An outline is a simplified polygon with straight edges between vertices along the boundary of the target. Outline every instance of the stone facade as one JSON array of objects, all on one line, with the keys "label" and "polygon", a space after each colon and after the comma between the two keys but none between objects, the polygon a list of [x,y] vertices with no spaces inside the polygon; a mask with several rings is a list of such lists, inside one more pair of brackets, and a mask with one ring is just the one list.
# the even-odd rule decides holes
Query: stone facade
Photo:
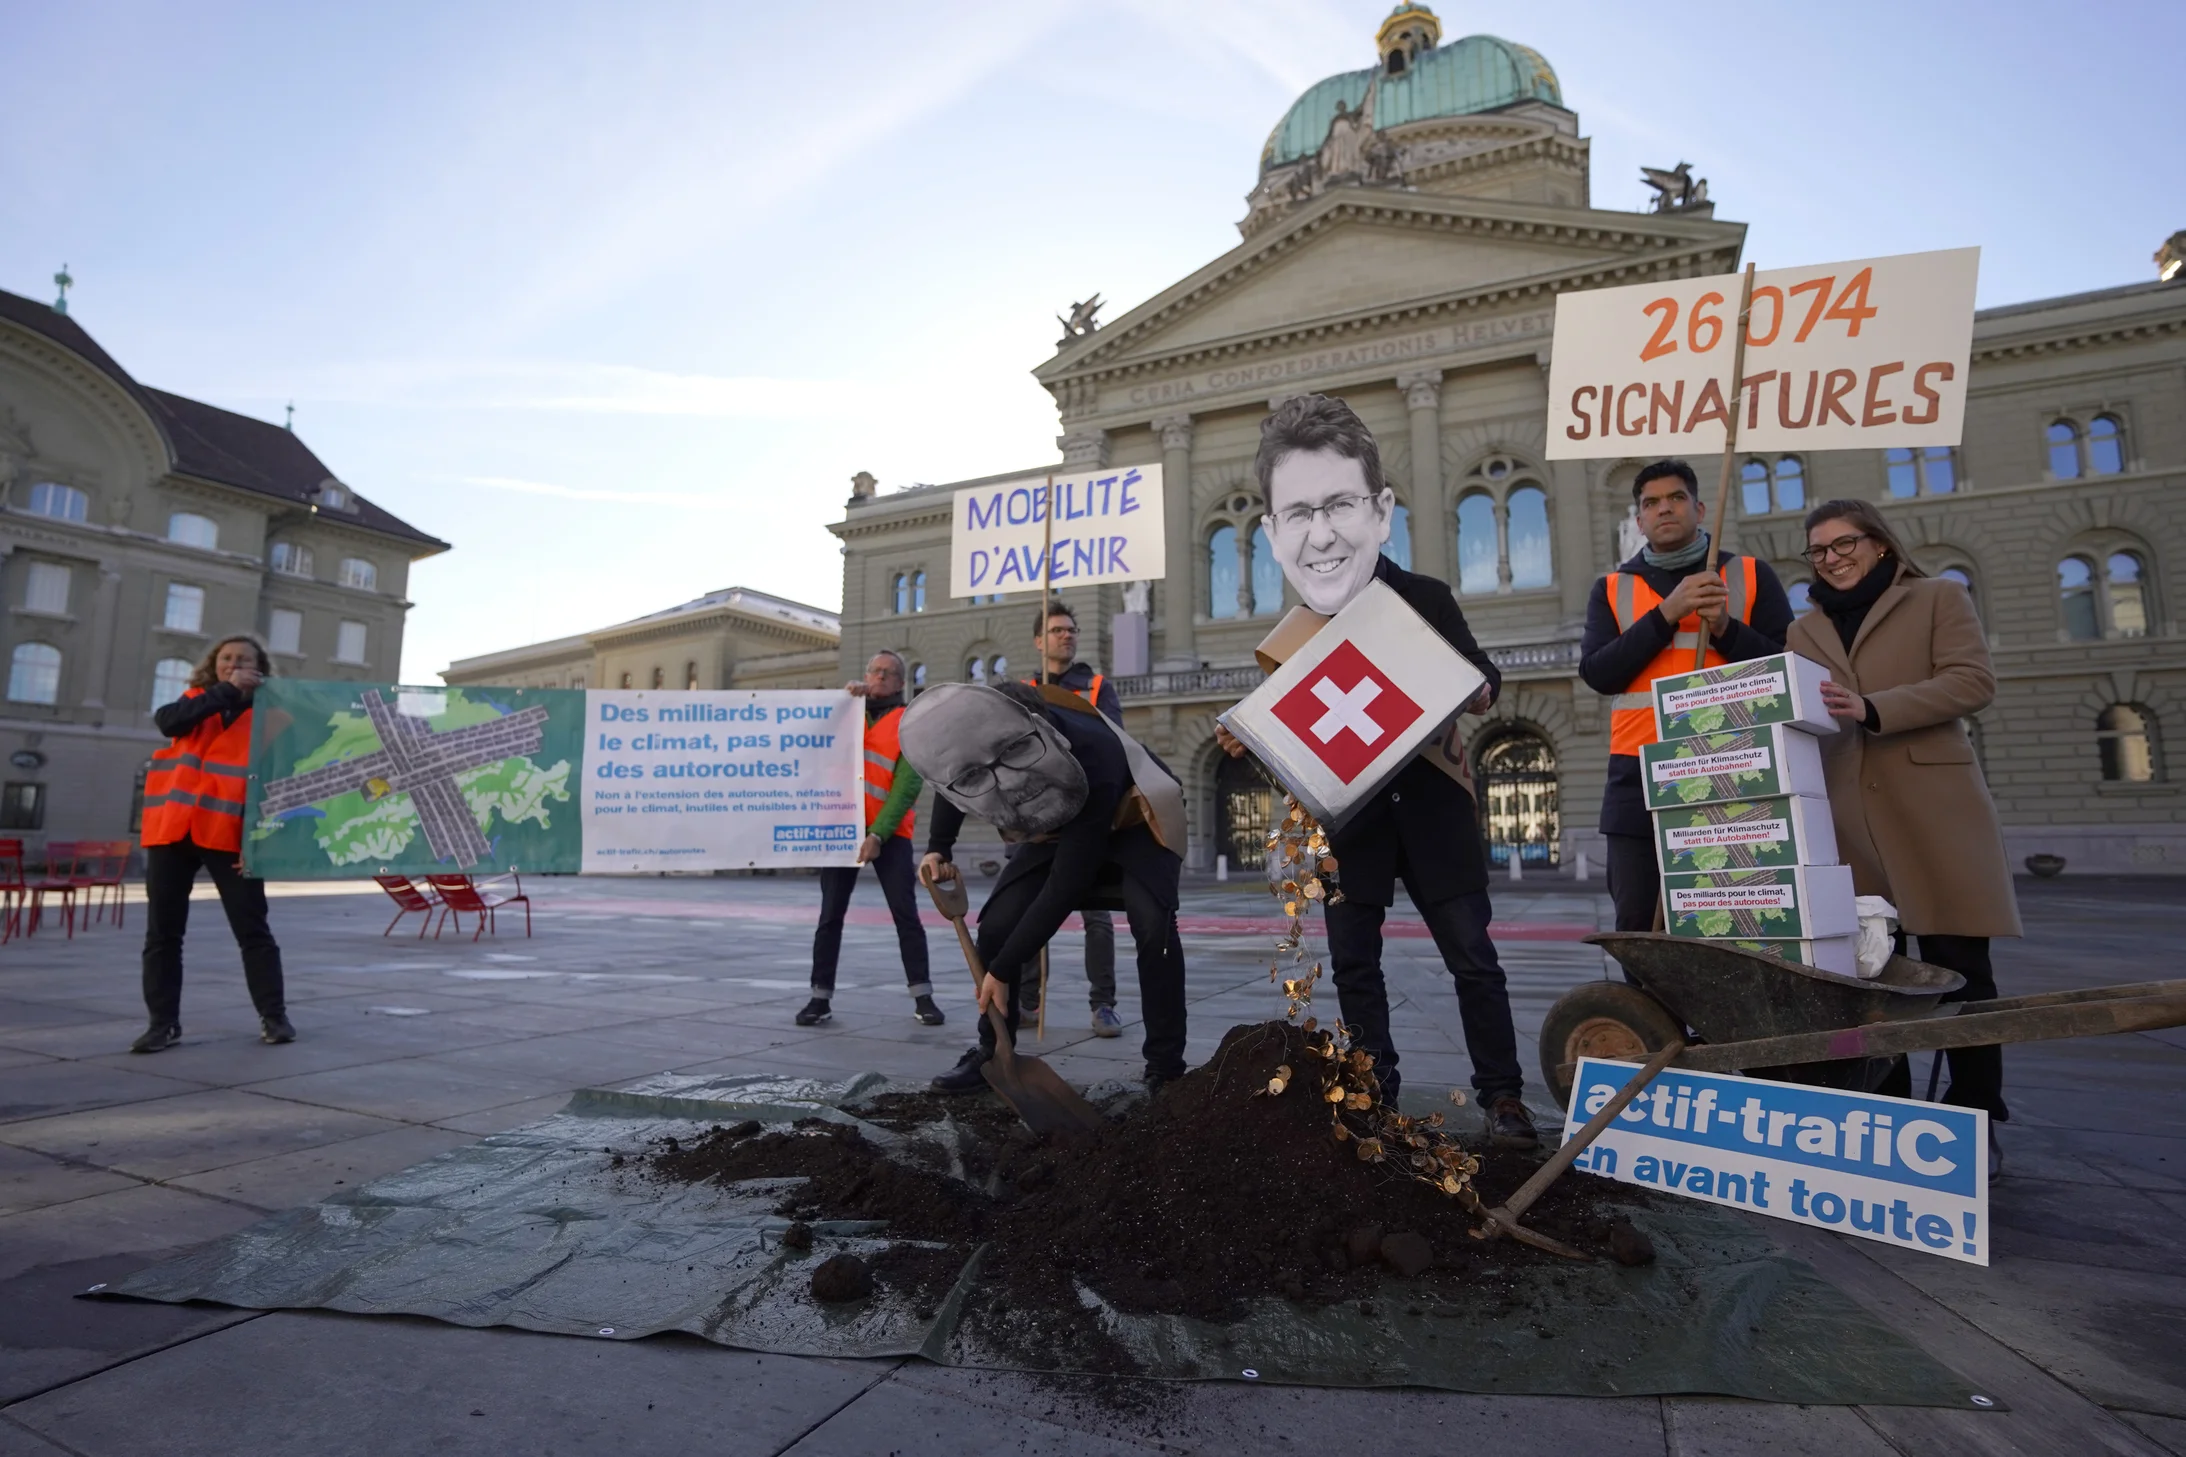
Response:
[{"label": "stone facade", "polygon": [[450,685],[585,688],[755,689],[826,688],[847,681],[838,668],[839,620],[836,614],[741,587],[725,589],[663,611],[584,634],[456,661],[439,675]]},{"label": "stone facade", "polygon": [[[1491,718],[1467,721],[1496,858],[1542,867],[1601,861],[1595,825],[1608,750],[1606,705],[1574,673],[1591,583],[1632,549],[1629,482],[1646,458],[1558,463],[1544,459],[1545,377],[1558,292],[1734,272],[1745,227],[1715,218],[1713,204],[1633,215],[1588,207],[1584,147],[1572,114],[1530,99],[1500,115],[1415,122],[1391,135],[1463,147],[1464,164],[1255,194],[1243,244],[1099,330],[1068,340],[1034,372],[1058,402],[1062,465],[1164,466],[1170,577],[1151,593],[1151,672],[1119,681],[1129,725],[1185,779],[1196,863],[1255,858],[1268,795],[1214,749],[1213,717],[1259,681],[1251,649],[1292,600],[1252,539],[1262,507],[1250,467],[1261,420],[1274,403],[1308,389],[1342,396],[1375,431],[1407,525],[1399,554],[1452,584],[1477,635],[1503,667],[1507,687]],[[2186,839],[2168,743],[2186,736],[2186,663],[2166,585],[2186,552],[2186,525],[2159,503],[2186,483],[2186,277],[1985,311],[1977,319],[1964,446],[1911,459],[1844,451],[1744,461],[1723,536],[1800,588],[1803,509],[1836,496],[1878,499],[1926,567],[1965,575],[1991,633],[2000,693],[1974,728],[2015,857],[2050,850],[2079,868],[2129,870],[2186,865]],[[1035,593],[975,604],[946,598],[950,493],[965,482],[879,493],[864,476],[832,531],[845,543],[842,670],[884,645],[902,651],[937,683],[1031,662]],[[1063,593],[1081,616],[1085,657],[1107,662],[1123,588]],[[1713,496],[1714,462],[1696,462]],[[1041,473],[1046,461],[989,480]]]},{"label": "stone facade", "polygon": [[380,681],[394,676],[400,660],[409,565],[448,547],[351,492],[291,431],[138,384],[67,314],[30,299],[0,292],[0,592],[4,592],[8,680],[0,711],[0,837],[121,840],[136,829],[144,767],[162,740],[150,720],[217,638],[250,631],[270,642],[278,674]]}]

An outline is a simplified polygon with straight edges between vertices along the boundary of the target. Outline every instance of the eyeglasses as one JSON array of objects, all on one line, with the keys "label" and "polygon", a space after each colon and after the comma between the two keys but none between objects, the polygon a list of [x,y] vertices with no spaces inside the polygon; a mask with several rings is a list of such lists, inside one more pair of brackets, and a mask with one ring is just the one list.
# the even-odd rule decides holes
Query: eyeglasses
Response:
[{"label": "eyeglasses", "polygon": [[1371,497],[1360,494],[1350,494],[1336,497],[1319,505],[1300,505],[1289,507],[1273,516],[1280,529],[1297,532],[1310,530],[1316,516],[1325,517],[1329,524],[1340,529],[1356,521]]},{"label": "eyeglasses", "polygon": [[996,768],[1001,767],[1023,770],[1033,768],[1047,754],[1047,743],[1036,730],[1028,730],[1024,735],[1004,746],[997,755],[995,765],[973,765],[947,784],[948,789],[966,795],[984,794],[994,788],[997,781]]},{"label": "eyeglasses", "polygon": [[1851,533],[1822,544],[1809,547],[1802,552],[1803,557],[1811,563],[1818,566],[1827,558],[1832,556],[1842,559],[1850,559],[1858,542],[1871,539],[1867,533]]}]

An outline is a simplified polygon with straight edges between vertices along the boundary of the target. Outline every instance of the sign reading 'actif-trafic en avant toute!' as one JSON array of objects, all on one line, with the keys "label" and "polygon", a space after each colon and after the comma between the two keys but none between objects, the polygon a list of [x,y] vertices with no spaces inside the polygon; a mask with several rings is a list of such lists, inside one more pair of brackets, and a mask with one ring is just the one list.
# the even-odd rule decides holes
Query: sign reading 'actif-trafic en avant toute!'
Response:
[{"label": "sign reading 'actif-trafic en avant toute!'", "polygon": [[[1738,445],[1755,451],[1910,447],[1959,444],[1963,426],[1979,249],[1967,248],[1756,272],[1742,383],[1738,389]],[[1731,359],[1742,280],[1736,274],[1565,294],[1558,297],[1550,379],[1547,453],[1552,459],[1721,453],[1731,409]]]}]

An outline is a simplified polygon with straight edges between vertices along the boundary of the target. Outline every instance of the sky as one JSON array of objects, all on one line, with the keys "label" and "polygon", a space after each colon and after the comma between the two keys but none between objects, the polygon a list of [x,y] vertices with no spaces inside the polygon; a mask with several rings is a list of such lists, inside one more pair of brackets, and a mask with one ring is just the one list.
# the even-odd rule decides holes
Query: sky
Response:
[{"label": "sky", "polygon": [[[1005,4],[383,3],[368,7],[0,0],[0,52],[15,58],[0,139],[0,288],[50,300],[61,263],[76,277],[70,311],[139,381],[274,421],[293,400],[296,428],[338,478],[455,549],[414,569],[402,678],[428,683],[450,660],[601,627],[733,584],[839,606],[837,519],[858,470],[890,489],[1033,467],[1055,458],[1055,406],[1029,373],[1054,352],[1058,313],[1098,290],[1110,320],[1233,247],[1265,135],[1306,86],[1372,62],[1381,0],[1018,0]],[[1546,54],[1591,146],[1594,206],[1643,210],[1639,166],[1691,161],[1763,267],[1977,244],[1984,306],[2153,279],[2152,252],[2186,221],[2186,162],[2175,94],[2186,12],[2175,0],[2060,5],[1844,0],[1830,6],[1497,2],[1438,5],[1446,36],[1498,34]]]}]

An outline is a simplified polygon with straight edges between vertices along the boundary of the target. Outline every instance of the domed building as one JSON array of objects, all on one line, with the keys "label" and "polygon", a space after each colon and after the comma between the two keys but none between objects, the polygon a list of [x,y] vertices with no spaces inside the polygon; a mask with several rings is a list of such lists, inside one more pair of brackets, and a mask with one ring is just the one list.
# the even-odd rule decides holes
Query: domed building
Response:
[{"label": "domed building", "polygon": [[[1547,57],[1526,45],[1481,34],[1446,42],[1432,10],[1407,2],[1381,22],[1360,65],[1312,85],[1277,118],[1259,157],[1238,246],[1107,323],[1080,305],[1054,355],[1033,370],[1058,405],[1060,458],[996,473],[988,482],[1094,467],[1163,467],[1167,579],[1061,593],[1080,617],[1083,653],[1118,678],[1129,727],[1184,777],[1192,820],[1191,864],[1258,865],[1272,796],[1267,782],[1214,747],[1214,718],[1262,680],[1252,649],[1292,604],[1265,535],[1252,463],[1261,419],[1285,398],[1312,390],[1341,396],[1375,432],[1400,511],[1390,555],[1449,584],[1506,684],[1490,717],[1460,721],[1482,785],[1482,820],[1495,862],[1543,870],[1602,862],[1595,827],[1609,749],[1606,703],[1576,676],[1587,598],[1595,579],[1634,550],[1629,483],[1652,454],[1579,462],[1545,458],[1546,376],[1559,293],[1735,272],[1746,228],[1719,218],[1685,165],[1652,175],[1678,186],[1643,213],[1593,205],[1588,142]],[[1984,311],[1977,319],[1964,447],[1743,459],[1725,540],[1767,561],[1803,604],[1802,516],[1809,503],[1838,496],[1877,499],[1928,569],[1965,578],[1990,629],[2001,689],[1974,732],[2015,855],[2050,850],[2085,866],[2124,869],[2186,866],[2186,830],[2171,798],[2165,744],[2186,741],[2186,667],[2164,585],[2169,566],[2186,560],[2186,521],[2163,496],[2186,485],[2186,418],[2174,386],[2186,359],[2186,268],[2175,279]],[[904,652],[923,683],[979,678],[1029,661],[1036,594],[948,599],[946,595],[953,484],[880,491],[863,472],[833,531],[844,544],[842,668],[849,673],[881,646]]]}]

